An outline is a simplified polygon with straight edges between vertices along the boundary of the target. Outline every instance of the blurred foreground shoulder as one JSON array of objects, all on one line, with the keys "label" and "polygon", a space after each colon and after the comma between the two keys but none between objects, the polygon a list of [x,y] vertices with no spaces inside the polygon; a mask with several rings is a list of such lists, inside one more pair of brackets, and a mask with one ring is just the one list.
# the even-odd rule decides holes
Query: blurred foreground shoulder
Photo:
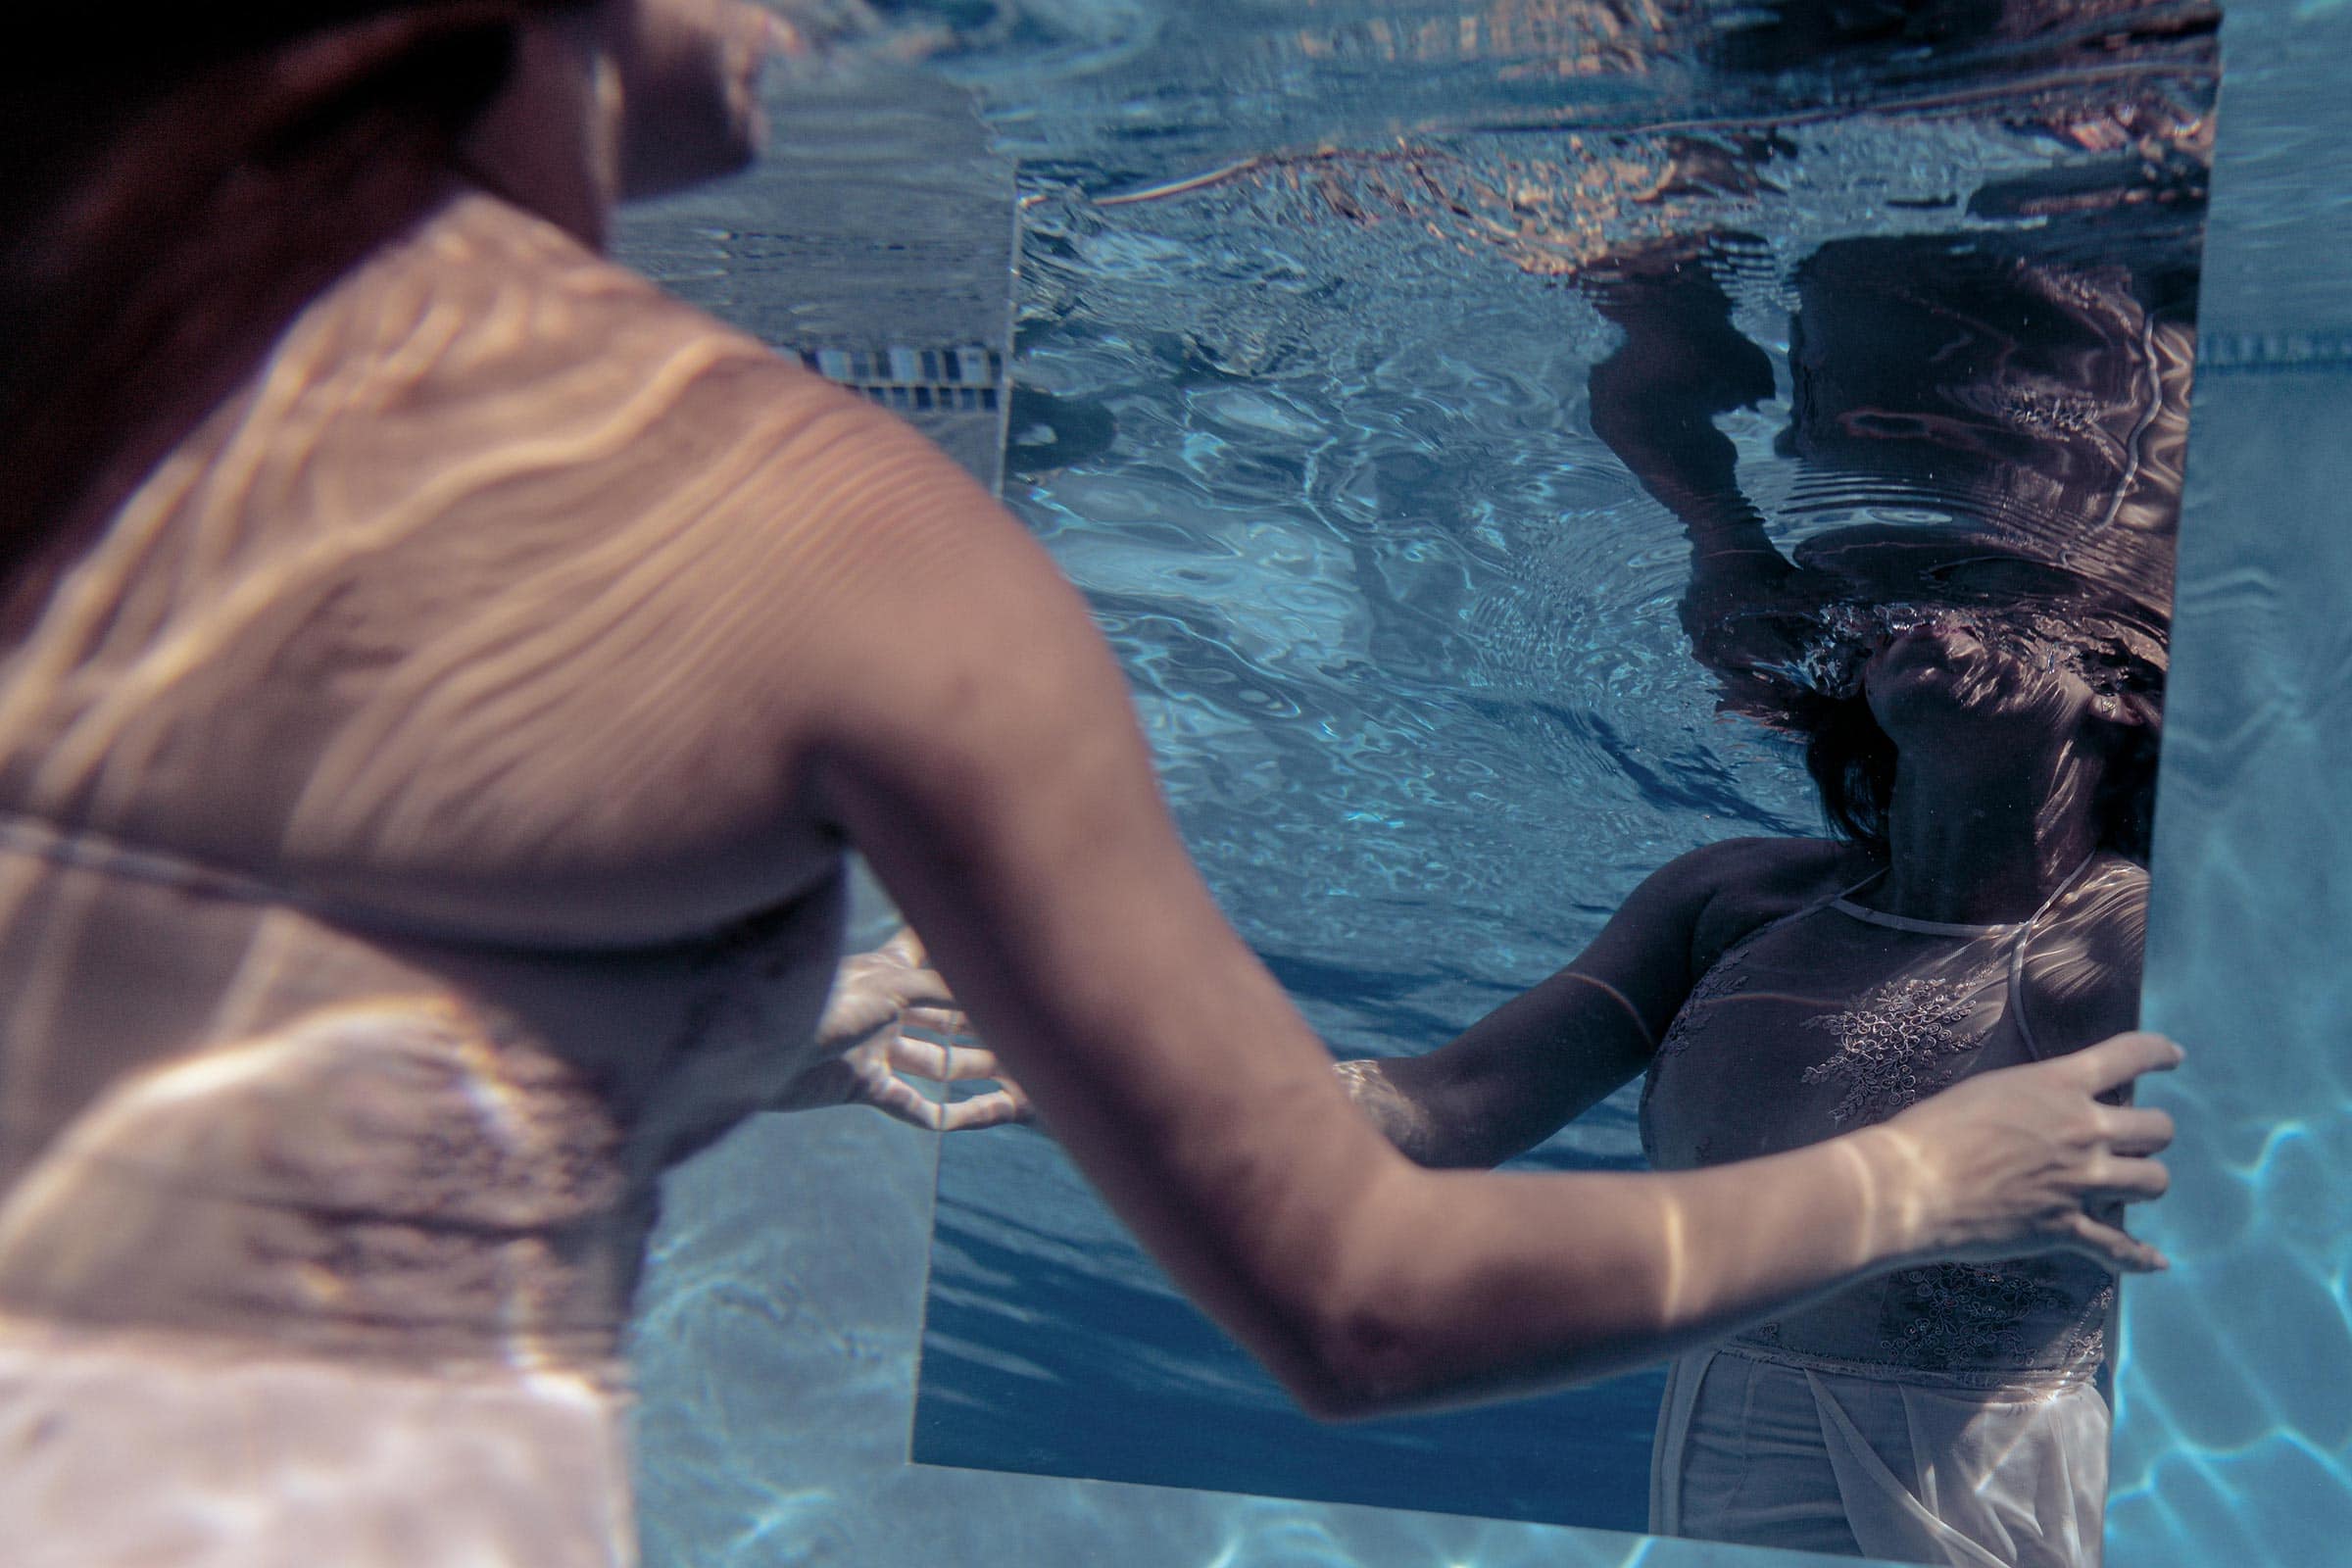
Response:
[{"label": "blurred foreground shoulder", "polygon": [[779,905],[829,873],[840,845],[806,799],[813,750],[909,671],[969,668],[939,624],[980,579],[957,553],[1020,556],[1030,584],[1040,579],[1025,533],[971,480],[903,422],[607,261],[545,220],[482,193],[460,191],[305,307],[252,376],[180,442],[71,566],[24,638],[0,727],[0,807],[260,879],[312,903],[482,939],[561,945],[672,941]]}]

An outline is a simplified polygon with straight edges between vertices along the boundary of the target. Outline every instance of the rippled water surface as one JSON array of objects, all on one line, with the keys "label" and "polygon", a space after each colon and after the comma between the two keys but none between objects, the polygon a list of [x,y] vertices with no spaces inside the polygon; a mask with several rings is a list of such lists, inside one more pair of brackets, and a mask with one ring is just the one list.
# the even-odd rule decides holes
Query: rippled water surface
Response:
[{"label": "rippled water surface", "polygon": [[[1749,720],[1722,716],[1678,617],[1690,545],[1590,430],[1585,380],[1617,339],[1572,279],[1612,251],[1734,232],[1735,324],[1774,356],[1781,400],[1723,420],[1782,545],[1837,525],[1922,520],[1917,497],[1853,495],[1827,512],[1784,508],[1801,475],[1772,445],[1788,419],[1787,353],[1796,264],[1827,241],[1864,235],[2043,232],[2069,197],[2125,210],[2131,182],[2179,201],[2210,81],[2180,49],[2086,76],[2066,24],[1934,57],[1917,47],[1859,51],[1841,75],[1725,70],[1728,41],[1767,50],[1738,13],[1621,16],[1602,8],[1217,5],[1033,10],[1020,25],[973,28],[941,51],[1020,163],[1023,225],[1005,496],[1088,595],[1126,666],[1181,826],[1221,903],[1341,1054],[1424,1052],[1570,957],[1640,879],[1679,852],[1724,835],[1818,833],[1820,811],[1791,748]],[[921,1459],[1640,1528],[1657,1381],[1647,1375],[1532,1404],[1333,1433],[1312,1426],[1169,1290],[1042,1137],[1011,1131],[946,1147],[914,1451]],[[1638,1164],[1630,1088],[1527,1158],[1538,1168]]]},{"label": "rippled water surface", "polygon": [[[1934,498],[1858,495],[1810,512],[1776,442],[1790,421],[1789,330],[1798,262],[1837,239],[1978,232],[2086,260],[2194,228],[2211,84],[2210,11],[2197,5],[1909,8],[1949,24],[1824,36],[1804,7],[1281,0],[915,0],[880,6],[886,47],[972,93],[1020,219],[1003,494],[1087,594],[1127,669],[1180,826],[1224,907],[1342,1055],[1424,1052],[1568,958],[1642,876],[1681,851],[1725,835],[1817,833],[1820,810],[1788,743],[1718,707],[1677,612],[1691,560],[1686,533],[1592,434],[1586,377],[1617,340],[1576,280],[1601,257],[1716,235],[1736,327],[1772,359],[1776,400],[1722,419],[1780,546],[1856,522],[1934,523]],[[913,1449],[918,1460],[1639,1529],[1657,1384],[1646,1375],[1535,1403],[1336,1432],[1314,1427],[1172,1292],[1042,1136],[1008,1129],[944,1145]],[[760,1561],[768,1541],[826,1544],[857,1533],[810,1471],[772,1336],[798,1331],[811,1253],[769,1243],[706,1172],[666,1233],[647,1321],[654,1512],[681,1561]],[[788,216],[726,192],[632,237],[656,271],[795,350],[859,326],[805,308]],[[1528,1157],[1535,1167],[1626,1166],[1639,1158],[1630,1089]],[[987,270],[944,262],[965,313],[921,326],[944,340],[987,317]],[[1329,1536],[1301,1547],[1288,1513],[1251,1561],[1349,1560]],[[723,1496],[745,1522],[723,1554],[686,1527]],[[887,1353],[855,1331],[829,1348],[885,1382]],[[1514,1542],[1486,1560],[1587,1560]],[[809,1246],[854,1246],[858,1225],[825,1222]]]}]

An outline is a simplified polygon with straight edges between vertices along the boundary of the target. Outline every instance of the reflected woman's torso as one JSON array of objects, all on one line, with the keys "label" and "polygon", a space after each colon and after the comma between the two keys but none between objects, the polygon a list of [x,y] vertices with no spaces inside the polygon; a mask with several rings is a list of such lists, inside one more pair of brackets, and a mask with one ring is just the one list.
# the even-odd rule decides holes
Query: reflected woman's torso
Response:
[{"label": "reflected woman's torso", "polygon": [[[1828,816],[1879,865],[1692,952],[1691,989],[1647,1065],[1640,1115],[1644,1152],[1659,1167],[1687,1168],[1780,1152],[1884,1120],[1962,1077],[2079,1050],[2133,1022],[2145,902],[2144,857],[2186,391],[2184,329],[2170,280],[2069,266],[1949,237],[1833,243],[1797,269],[1804,303],[1791,328],[1792,419],[1780,448],[1806,461],[1792,489],[1796,511],[1918,512],[1910,522],[1846,522],[1784,550],[1736,482],[1711,417],[1762,393],[1755,348],[1731,328],[1729,300],[1708,270],[1682,257],[1636,267],[1605,298],[1626,343],[1593,373],[1595,426],[1684,524],[1694,550],[1683,622],[1728,704],[1800,736]],[[1926,1263],[1861,1282],[1673,1363],[1653,1449],[1650,1525],[1660,1533],[1888,1559],[2082,1568],[2098,1559],[2109,1414],[2099,1387],[2113,1280],[2086,1258],[2049,1257],[2001,1263]],[[1784,852],[1830,866],[1856,854],[1825,844]]]},{"label": "reflected woman's torso", "polygon": [[[2146,872],[2121,857],[2099,856],[2026,921],[1986,925],[1908,919],[1868,906],[1868,887],[1813,902],[1752,930],[1713,959],[1661,1044],[1644,1080],[1641,1118],[1644,1152],[1657,1168],[1682,1169],[1781,1152],[1882,1121],[1962,1077],[2083,1047],[2067,1003],[2084,984],[2112,988],[2118,976],[2085,975],[2082,928],[2139,917]],[[1959,1388],[2010,1387],[2025,1373],[2081,1380],[2098,1367],[2113,1277],[2089,1259],[2059,1255],[1997,1265],[1932,1264],[1864,1282],[1735,1337],[1745,1350],[1837,1368],[1874,1369]]]}]

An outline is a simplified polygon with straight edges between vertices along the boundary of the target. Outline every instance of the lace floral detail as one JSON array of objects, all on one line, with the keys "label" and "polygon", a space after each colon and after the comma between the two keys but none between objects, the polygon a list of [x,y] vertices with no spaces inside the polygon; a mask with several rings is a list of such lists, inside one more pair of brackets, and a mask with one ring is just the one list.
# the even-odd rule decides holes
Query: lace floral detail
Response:
[{"label": "lace floral detail", "polygon": [[2091,1366],[2105,1359],[2105,1328],[2116,1299],[2115,1286],[2110,1282],[2085,1303],[2082,1316],[2070,1337],[2066,1348],[2066,1361],[2069,1366]]},{"label": "lace floral detail", "polygon": [[[1994,1362],[2025,1366],[2041,1335],[2029,1339],[2030,1318],[2075,1309],[2076,1298],[2059,1285],[2022,1267],[1953,1263],[1907,1269],[1896,1275],[1886,1304],[1882,1336],[1890,1351],[1904,1364],[1937,1370]],[[2077,1353],[2071,1344],[2067,1353],[2071,1363]]]},{"label": "lace floral detail", "polygon": [[1891,1115],[1945,1086],[1944,1063],[1979,1044],[1958,1030],[1970,1011],[1969,988],[1957,982],[1914,978],[1887,983],[1851,1009],[1807,1020],[1804,1027],[1824,1029],[1838,1038],[1838,1053],[1801,1074],[1804,1084],[1830,1083],[1844,1092],[1830,1115],[1834,1123],[1874,1122]]},{"label": "lace floral detail", "polygon": [[1748,978],[1727,954],[1703,974],[1674,1018],[1658,1048],[1660,1055],[1680,1053],[1696,1037],[1705,1033],[1715,1021],[1723,1003],[1748,988]]}]

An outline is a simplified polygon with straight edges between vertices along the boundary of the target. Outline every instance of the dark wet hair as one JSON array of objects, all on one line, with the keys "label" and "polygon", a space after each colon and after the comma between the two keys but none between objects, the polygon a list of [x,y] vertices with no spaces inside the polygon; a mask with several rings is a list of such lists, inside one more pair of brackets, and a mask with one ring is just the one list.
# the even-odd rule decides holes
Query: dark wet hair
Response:
[{"label": "dark wet hair", "polygon": [[1837,836],[1884,855],[1887,852],[1888,813],[1896,775],[1897,747],[1877,721],[1862,695],[1840,699],[1823,698],[1798,719],[1803,737],[1805,765],[1819,792],[1827,824]]},{"label": "dark wet hair", "polygon": [[[1837,836],[1885,858],[1897,762],[1897,746],[1878,722],[1863,695],[1840,698],[1815,697],[1790,717],[1803,739],[1805,766],[1819,793],[1828,825]],[[2155,808],[2160,733],[2160,676],[2142,674],[2137,690],[2122,698],[2141,719],[2136,724],[2108,726],[2113,738],[2093,807],[2099,848],[2147,864]]]},{"label": "dark wet hair", "polygon": [[57,570],[160,458],[243,379],[273,338],[310,298],[422,213],[446,181],[462,137],[508,78],[518,25],[532,13],[566,9],[574,0],[229,0],[218,5],[130,3],[90,10],[63,47],[21,48],[0,65],[0,638],[33,612]]}]

